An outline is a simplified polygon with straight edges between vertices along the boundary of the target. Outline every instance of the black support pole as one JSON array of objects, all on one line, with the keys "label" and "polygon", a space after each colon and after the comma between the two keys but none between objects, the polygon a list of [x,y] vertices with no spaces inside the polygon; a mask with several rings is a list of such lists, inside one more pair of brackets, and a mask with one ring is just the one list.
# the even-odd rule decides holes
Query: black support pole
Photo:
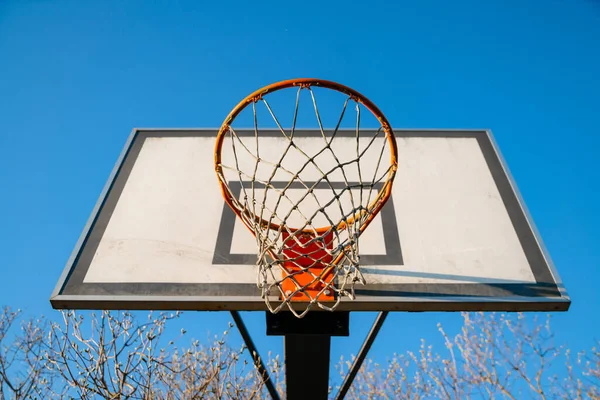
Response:
[{"label": "black support pole", "polygon": [[329,379],[330,353],[330,344],[331,336],[327,335],[291,335],[285,335],[284,345],[285,343],[286,384],[287,400],[303,400],[307,399],[316,400],[324,400],[328,399]]},{"label": "black support pole", "polygon": [[329,389],[330,346],[332,336],[349,336],[349,312],[339,312],[333,313],[316,311],[307,315],[303,318],[299,319],[289,312],[283,312],[276,314],[266,313],[267,335],[284,336],[286,395],[286,400],[297,400],[304,399],[324,400],[328,399]]}]

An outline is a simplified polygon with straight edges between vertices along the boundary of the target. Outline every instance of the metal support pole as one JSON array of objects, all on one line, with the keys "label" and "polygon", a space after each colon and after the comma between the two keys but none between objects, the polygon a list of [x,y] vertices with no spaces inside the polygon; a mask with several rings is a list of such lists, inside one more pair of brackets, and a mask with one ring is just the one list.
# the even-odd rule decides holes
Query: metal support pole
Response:
[{"label": "metal support pole", "polygon": [[285,336],[284,342],[285,346],[286,384],[287,400],[303,400],[305,399],[324,400],[328,399],[329,383],[330,349],[330,335],[297,335],[291,334]]},{"label": "metal support pole", "polygon": [[300,320],[288,312],[273,314],[266,312],[267,335],[284,336],[286,395],[287,400],[312,399],[319,400],[328,398],[329,390],[330,346],[332,336],[349,336],[349,312],[338,312],[334,313],[320,312],[310,313]]},{"label": "metal support pole", "polygon": [[280,400],[280,398],[265,366],[263,361],[260,357],[256,348],[253,342],[241,317],[237,311],[230,311],[232,317],[253,359],[255,365],[260,375],[263,379],[264,384],[265,384],[270,395],[273,400]]},{"label": "metal support pole", "polygon": [[384,311],[379,313],[371,329],[350,370],[345,378],[343,383],[336,397],[336,400],[342,400],[347,393],[364,360],[385,320],[388,314],[388,311]]}]

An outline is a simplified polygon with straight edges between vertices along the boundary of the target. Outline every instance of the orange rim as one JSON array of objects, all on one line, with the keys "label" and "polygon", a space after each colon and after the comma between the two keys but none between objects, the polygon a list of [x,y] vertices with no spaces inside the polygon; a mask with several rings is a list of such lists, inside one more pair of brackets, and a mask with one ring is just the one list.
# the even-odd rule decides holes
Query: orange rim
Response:
[{"label": "orange rim", "polygon": [[[240,113],[249,105],[258,101],[264,96],[270,93],[287,88],[298,87],[309,88],[313,86],[331,89],[347,95],[352,99],[366,107],[379,121],[384,131],[390,147],[390,169],[383,188],[368,207],[372,211],[361,227],[360,233],[366,228],[378,213],[391,195],[393,179],[397,169],[397,145],[394,133],[389,122],[385,116],[373,102],[355,90],[344,85],[331,81],[312,78],[301,78],[281,81],[264,87],[252,93],[238,103],[225,119],[218,132],[215,148],[215,168],[224,199],[231,209],[241,218],[241,212],[234,206],[234,202],[229,193],[227,182],[225,182],[221,164],[221,150],[226,135],[230,128],[231,124]],[[255,215],[256,220],[262,225],[274,230],[280,230],[280,225],[260,218]],[[314,229],[305,228],[301,231],[311,234],[315,232],[320,235],[330,230],[333,226],[327,226]],[[342,222],[334,229],[339,230],[346,228],[346,224],[352,224],[357,217],[353,216],[347,222]],[[299,230],[287,226],[288,231],[295,232]],[[247,225],[250,230],[254,233],[251,227]]]}]

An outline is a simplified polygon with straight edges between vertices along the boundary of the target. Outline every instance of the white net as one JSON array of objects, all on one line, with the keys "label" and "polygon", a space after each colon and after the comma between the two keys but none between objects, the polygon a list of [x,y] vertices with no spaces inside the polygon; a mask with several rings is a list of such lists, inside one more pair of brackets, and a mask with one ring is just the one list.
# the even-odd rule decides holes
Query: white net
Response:
[{"label": "white net", "polygon": [[[327,310],[334,310],[345,296],[353,300],[355,283],[366,283],[360,271],[359,236],[387,199],[386,192],[395,174],[395,166],[391,165],[388,132],[383,128],[361,129],[361,103],[349,95],[345,98],[339,118],[332,128],[325,128],[322,123],[313,88],[301,87],[297,89],[292,123],[290,128],[284,128],[267,100],[261,97],[251,104],[254,127],[252,135],[238,133],[232,126],[228,126],[221,150],[219,173],[231,206],[255,235],[258,249],[258,284],[269,310],[275,313],[285,307],[301,318],[314,306]],[[301,93],[308,93],[319,130],[308,133],[296,128]],[[264,107],[276,127],[271,130],[259,128],[259,107]],[[340,128],[350,108],[355,110],[352,130]]]}]

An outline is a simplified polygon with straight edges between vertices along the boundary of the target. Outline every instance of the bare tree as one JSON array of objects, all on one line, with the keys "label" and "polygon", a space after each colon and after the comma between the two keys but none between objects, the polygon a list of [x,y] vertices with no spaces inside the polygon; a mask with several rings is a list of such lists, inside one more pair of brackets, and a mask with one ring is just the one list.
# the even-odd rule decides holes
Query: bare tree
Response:
[{"label": "bare tree", "polygon": [[[180,313],[151,315],[145,323],[138,323],[130,312],[112,313],[107,311],[91,315],[91,329],[86,331],[85,318],[73,311],[63,312],[63,324],[53,324],[50,336],[48,359],[52,371],[58,374],[71,388],[78,398],[137,399],[172,399],[241,398],[248,399],[264,397],[263,382],[253,365],[246,360],[244,347],[237,351],[226,345],[226,338],[233,325],[229,325],[228,329],[208,346],[204,346],[194,339],[189,347],[175,347],[176,338],[165,343],[163,336],[166,325],[169,321],[178,317]],[[182,329],[180,337],[186,333]]]},{"label": "bare tree", "polygon": [[138,324],[130,312],[115,313],[105,312],[91,314],[91,325],[88,329],[84,316],[71,311],[62,312],[62,324],[54,323],[50,331],[47,358],[53,372],[60,376],[80,398],[92,398],[97,396],[109,399],[126,398],[152,398],[155,383],[157,379],[159,365],[164,359],[165,350],[161,348],[159,342],[167,321],[177,316],[161,315],[144,323]]},{"label": "bare tree", "polygon": [[572,399],[600,399],[600,341],[597,340],[595,345],[590,351],[577,353],[575,362],[573,362],[570,350],[566,350],[566,357],[567,375],[562,381],[557,380],[556,384],[561,388],[564,395],[559,398]]},{"label": "bare tree", "polygon": [[187,398],[185,399],[228,398],[234,399],[241,398],[248,399],[259,398],[262,394],[263,384],[253,365],[241,357],[245,347],[235,351],[227,347],[225,339],[230,330],[226,330],[221,337],[215,337],[210,346],[202,346],[198,340],[194,340],[189,348],[174,351],[170,358],[171,362],[167,364],[161,364],[160,378],[162,386],[165,390],[160,398],[176,399]]},{"label": "bare tree", "polygon": [[[167,399],[268,399],[268,393],[245,347],[234,349],[226,344],[232,328],[231,323],[224,332],[203,344],[197,340],[188,340],[184,330],[176,335],[164,333],[169,322],[179,317],[179,313],[165,314],[150,313],[147,319],[139,320],[130,312],[77,313],[65,310],[60,321],[50,324],[44,319],[24,319],[20,312],[5,307],[0,315],[0,399],[50,398]],[[598,343],[590,351],[573,353],[555,342],[548,319],[541,322],[522,315],[465,313],[463,327],[456,335],[450,335],[439,325],[439,330],[445,343],[443,348],[435,349],[423,340],[418,351],[392,355],[383,365],[367,359],[346,398],[367,399],[467,399],[471,398],[508,399],[536,398],[545,399],[600,399],[600,353]],[[266,365],[282,398],[284,391],[284,368],[278,356],[269,355]],[[344,377],[352,360],[342,358],[337,366],[340,376]]]},{"label": "bare tree", "polygon": [[48,326],[47,322],[43,319],[31,319],[23,321],[19,324],[17,322],[21,316],[21,310],[14,311],[8,307],[4,307],[0,315],[0,399],[11,398],[17,399],[34,398],[43,398],[47,396],[52,385],[53,377],[46,369],[46,360],[44,356],[45,341],[44,341]]},{"label": "bare tree", "polygon": [[[433,398],[440,399],[501,398],[514,399],[531,398],[600,399],[600,355],[597,346],[587,353],[579,353],[574,363],[567,349],[554,343],[554,336],[550,328],[550,317],[542,323],[535,319],[527,321],[524,314],[509,316],[503,314],[463,313],[464,323],[460,332],[454,336],[449,336],[442,327],[438,326],[445,342],[445,348],[439,354],[423,340],[417,353],[410,351],[405,354],[396,354],[383,366],[370,360],[363,366],[346,398],[409,399]],[[352,362],[342,359],[336,367],[343,377]]]}]

